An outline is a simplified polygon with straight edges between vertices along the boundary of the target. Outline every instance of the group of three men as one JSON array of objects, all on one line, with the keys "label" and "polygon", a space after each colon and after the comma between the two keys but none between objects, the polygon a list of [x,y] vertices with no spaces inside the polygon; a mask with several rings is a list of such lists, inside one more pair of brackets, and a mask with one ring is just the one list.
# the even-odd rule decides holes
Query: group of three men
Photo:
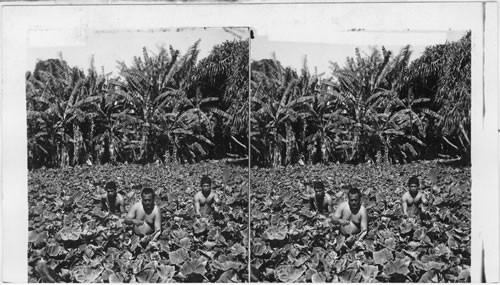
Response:
[{"label": "group of three men", "polygon": [[[349,190],[347,195],[348,199],[339,205],[333,213],[333,201],[330,195],[325,192],[323,181],[314,181],[312,185],[314,189],[314,193],[308,194],[305,198],[309,200],[311,209],[316,211],[332,222],[340,225],[340,232],[346,236],[358,235],[358,241],[366,235],[368,228],[368,214],[366,209],[361,202],[361,191],[357,188],[353,187]],[[412,176],[408,181],[408,191],[404,192],[401,198],[402,210],[402,214],[406,217],[416,216],[420,211],[420,205],[428,203],[424,193],[419,190],[420,183],[418,177]]]},{"label": "group of three men", "polygon": [[[316,211],[332,222],[340,225],[340,232],[346,236],[358,235],[358,241],[366,235],[368,228],[368,214],[366,209],[361,202],[361,193],[359,189],[354,187],[350,189],[347,195],[348,200],[340,204],[333,213],[333,201],[330,195],[325,192],[324,182],[315,180],[312,184],[315,192],[305,196],[309,200],[311,209]],[[128,225],[132,225],[134,231],[137,235],[144,236],[161,232],[161,212],[159,207],[155,203],[155,194],[152,188],[144,188],[141,193],[141,201],[135,203],[129,210],[124,219],[124,223]],[[422,203],[427,203],[425,196],[419,189],[419,181],[417,177],[413,175],[408,182],[408,191],[403,194],[401,199],[402,203],[402,208],[404,216],[413,216],[419,212],[419,208]],[[201,190],[194,195],[194,202],[195,214],[200,216],[209,214],[212,210],[212,205],[219,202],[217,195],[211,191],[211,179],[207,176],[203,176],[201,180]],[[102,209],[114,213],[125,213],[124,199],[121,195],[117,193],[117,187],[115,182],[107,182],[105,188],[107,193],[100,196]]]},{"label": "group of three men", "polygon": [[[151,188],[144,188],[141,193],[141,200],[132,205],[124,219],[125,224],[133,226],[133,230],[136,235],[143,236],[153,234],[155,235],[161,233],[161,209],[155,203],[155,191]],[[194,202],[195,212],[198,216],[207,215],[211,212],[212,204],[219,201],[217,195],[211,191],[211,179],[207,176],[203,176],[201,180],[201,190],[194,195]],[[123,196],[117,193],[117,187],[116,183],[111,181],[106,183],[105,187],[106,193],[99,196],[101,203],[102,210],[117,214],[125,214],[125,202]]]}]

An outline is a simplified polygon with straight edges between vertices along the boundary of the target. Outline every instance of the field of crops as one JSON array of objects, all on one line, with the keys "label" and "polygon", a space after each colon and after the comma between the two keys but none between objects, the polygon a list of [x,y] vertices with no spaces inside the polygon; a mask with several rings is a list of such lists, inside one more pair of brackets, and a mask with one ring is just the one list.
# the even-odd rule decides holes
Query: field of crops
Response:
[{"label": "field of crops", "polygon": [[[429,162],[394,166],[342,165],[282,168],[277,170],[253,169],[251,186],[252,226],[251,241],[252,277],[254,281],[280,282],[470,282],[471,217],[470,168],[452,168]],[[351,185],[359,187],[363,194],[363,202],[369,213],[369,232],[361,243],[343,237],[336,228],[310,211],[307,202],[301,199],[302,183],[314,177],[322,178],[327,184],[327,191],[334,200],[334,206],[347,198],[342,186]],[[437,178],[437,190],[425,189],[431,192],[425,216],[405,220],[401,214],[400,199],[408,178],[413,175],[419,175],[427,183]]]},{"label": "field of crops", "polygon": [[[248,279],[248,195],[247,168],[230,167],[228,184],[232,190],[226,190],[226,197],[221,199],[226,203],[216,209],[219,214],[214,217],[199,219],[194,218],[193,195],[198,189],[201,176],[206,173],[213,178],[212,189],[222,196],[223,192],[221,185],[224,170],[227,166],[220,162],[175,166],[149,165],[88,166],[62,169],[40,169],[29,173],[29,217],[28,272],[29,282],[214,282],[242,282]],[[162,208],[162,235],[156,240],[149,243],[143,242],[123,224],[123,220],[100,210],[100,200],[95,199],[96,194],[103,193],[104,182],[114,180],[118,185],[118,192],[124,196],[127,209],[140,198],[142,187],[152,187],[157,193],[156,203]]]}]

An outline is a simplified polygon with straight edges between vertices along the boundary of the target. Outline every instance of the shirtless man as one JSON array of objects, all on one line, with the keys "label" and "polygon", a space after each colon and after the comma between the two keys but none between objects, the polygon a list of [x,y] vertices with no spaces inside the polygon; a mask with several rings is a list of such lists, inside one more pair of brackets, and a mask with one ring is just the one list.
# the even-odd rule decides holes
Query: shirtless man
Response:
[{"label": "shirtless man", "polygon": [[329,194],[325,193],[324,184],[322,181],[314,181],[312,184],[314,189],[314,193],[312,193],[306,196],[310,204],[311,211],[316,211],[322,215],[327,215],[333,212],[333,200]]},{"label": "shirtless man", "polygon": [[195,214],[199,216],[206,216],[212,213],[213,208],[212,207],[212,203],[219,203],[218,197],[215,193],[211,192],[211,179],[205,174],[201,179],[201,191],[199,191],[195,194],[194,199]]},{"label": "shirtless man", "polygon": [[135,234],[142,236],[149,235],[154,233],[156,235],[161,232],[161,213],[159,207],[155,203],[155,194],[152,188],[144,188],[141,193],[141,201],[134,204],[130,209],[127,215],[124,220],[125,224],[131,225],[135,226],[133,228]]},{"label": "shirtless man", "polygon": [[351,188],[348,193],[348,201],[341,203],[336,210],[332,219],[332,221],[340,224],[340,232],[345,236],[349,236],[359,234],[358,240],[360,240],[367,234],[368,217],[366,208],[361,204],[361,191],[357,188]]},{"label": "shirtless man", "polygon": [[402,205],[403,215],[407,217],[415,216],[420,213],[420,208],[421,204],[427,204],[427,200],[424,193],[419,190],[419,181],[416,176],[412,176],[408,181],[408,187],[409,191],[404,193],[402,197]]},{"label": "shirtless man", "polygon": [[103,211],[108,211],[114,214],[121,214],[125,213],[124,199],[121,195],[117,193],[117,186],[115,182],[111,181],[106,183],[105,188],[107,193],[99,196],[101,203],[101,207]]}]

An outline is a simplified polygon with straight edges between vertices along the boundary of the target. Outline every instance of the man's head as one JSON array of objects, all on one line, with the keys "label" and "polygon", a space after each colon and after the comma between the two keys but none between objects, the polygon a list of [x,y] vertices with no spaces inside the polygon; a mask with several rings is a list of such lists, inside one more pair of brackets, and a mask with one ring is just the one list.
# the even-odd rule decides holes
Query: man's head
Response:
[{"label": "man's head", "polygon": [[203,193],[210,193],[211,189],[211,180],[209,176],[205,175],[201,178],[200,185]]},{"label": "man's head", "polygon": [[419,181],[417,176],[411,176],[408,181],[408,185],[409,191],[411,195],[416,195],[418,192],[419,185]]},{"label": "man's head", "polygon": [[350,211],[356,212],[360,209],[361,205],[361,193],[359,189],[355,187],[353,187],[349,190],[348,195],[348,200],[349,208],[352,210]]},{"label": "man's head", "polygon": [[153,189],[151,188],[144,188],[141,193],[141,198],[143,207],[145,211],[148,211],[153,209],[154,208],[154,204],[155,194]]},{"label": "man's head", "polygon": [[313,181],[313,186],[315,193],[317,196],[321,196],[324,195],[324,185],[323,181],[318,180],[314,180],[316,181]]},{"label": "man's head", "polygon": [[108,195],[111,196],[115,196],[116,194],[117,185],[116,184],[114,181],[110,181],[105,184],[105,189]]}]

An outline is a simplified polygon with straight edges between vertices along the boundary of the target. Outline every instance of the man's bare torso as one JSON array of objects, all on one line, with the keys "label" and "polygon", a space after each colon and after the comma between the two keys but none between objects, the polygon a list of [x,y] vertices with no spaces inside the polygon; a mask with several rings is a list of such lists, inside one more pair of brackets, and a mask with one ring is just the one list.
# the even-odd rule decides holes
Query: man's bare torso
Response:
[{"label": "man's bare torso", "polygon": [[406,192],[403,196],[403,201],[406,202],[408,215],[413,215],[418,214],[420,210],[420,206],[422,203],[423,194],[420,192],[414,197],[408,192]]},{"label": "man's bare torso", "polygon": [[133,207],[136,207],[134,220],[135,219],[136,219],[144,221],[144,224],[139,226],[134,226],[134,232],[139,235],[145,235],[153,233],[155,228],[154,224],[155,224],[156,213],[159,211],[158,206],[155,205],[153,209],[150,213],[146,213],[141,202],[137,202]]},{"label": "man's bare torso", "polygon": [[215,194],[216,193],[212,192],[207,196],[206,196],[201,192],[203,191],[199,191],[195,196],[195,200],[199,202],[200,208],[200,214],[205,215],[210,214],[212,210],[212,206],[215,200]]},{"label": "man's bare torso", "polygon": [[118,194],[117,194],[115,199],[110,199],[110,197],[106,194],[104,194],[102,198],[104,200],[105,206],[108,211],[112,213],[121,213],[121,206],[124,205],[124,200],[122,195]]},{"label": "man's bare torso", "polygon": [[322,200],[322,201],[314,194],[313,194],[309,197],[309,201],[311,208],[311,210],[316,210],[320,213],[323,214],[327,214],[329,211],[329,206],[332,205],[332,199],[330,195],[326,193],[325,194]]},{"label": "man's bare torso", "polygon": [[360,232],[361,228],[361,224],[362,216],[363,214],[366,210],[362,204],[360,208],[356,213],[352,213],[352,212],[347,201],[339,205],[340,208],[341,206],[341,218],[350,222],[348,225],[343,226],[342,225],[340,229],[343,234],[346,235],[356,234]]}]

